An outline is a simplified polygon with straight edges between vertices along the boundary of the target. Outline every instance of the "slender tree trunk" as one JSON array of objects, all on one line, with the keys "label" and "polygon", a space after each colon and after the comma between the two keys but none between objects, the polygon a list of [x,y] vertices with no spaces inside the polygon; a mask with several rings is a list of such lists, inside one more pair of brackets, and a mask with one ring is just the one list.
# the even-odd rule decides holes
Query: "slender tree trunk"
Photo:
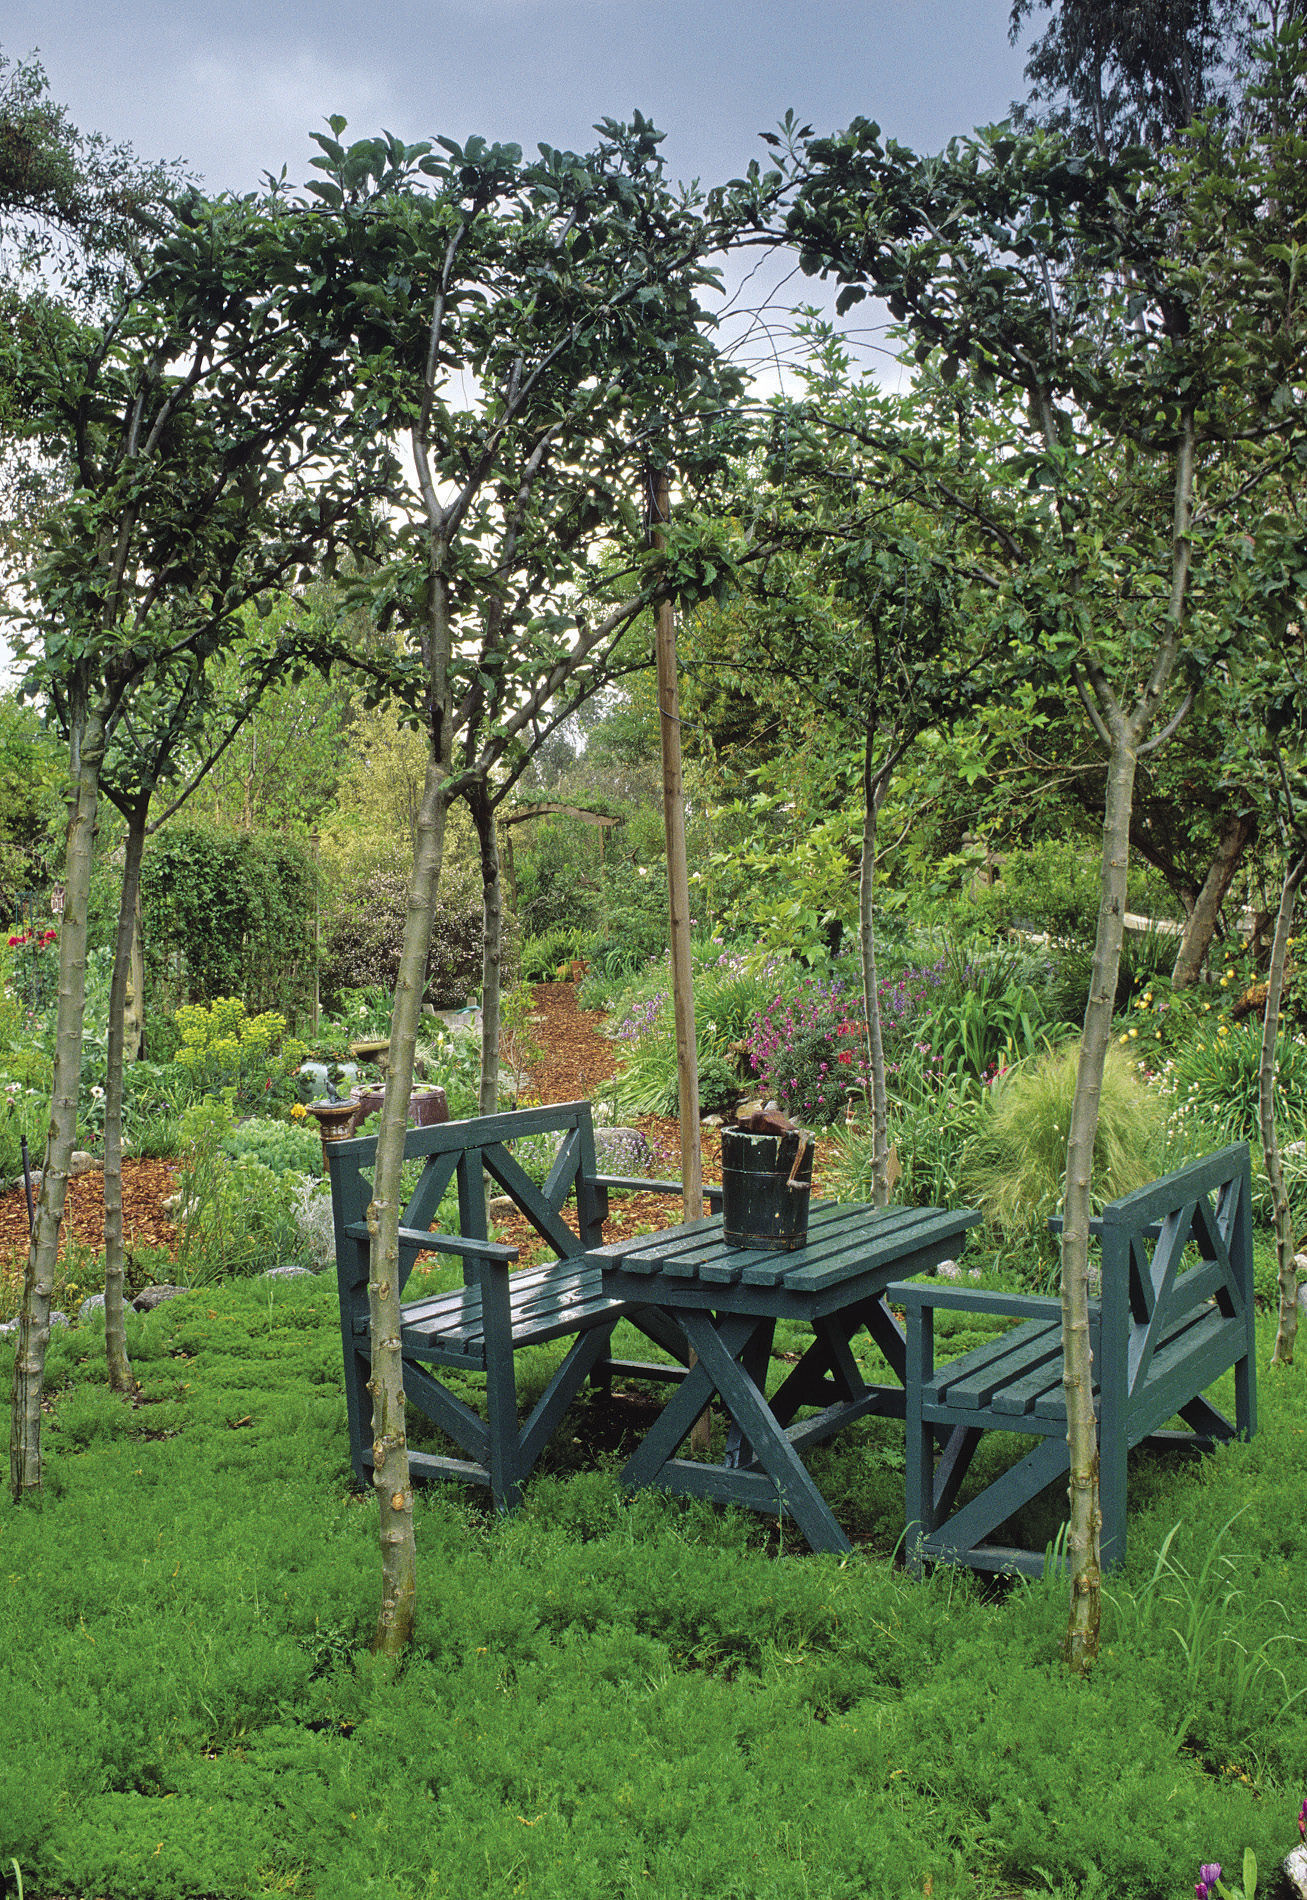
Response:
[{"label": "slender tree trunk", "polygon": [[876,1205],[886,1205],[889,1199],[887,1086],[876,956],[874,921],[874,883],[879,809],[886,785],[886,772],[877,775],[874,769],[875,723],[869,722],[865,733],[863,774],[864,812],[859,883],[859,943],[867,1043],[866,1048],[872,1115],[873,1157],[873,1200]]},{"label": "slender tree trunk", "polygon": [[[655,638],[658,686],[664,816],[669,896],[669,933],[678,1070],[683,1207],[686,1220],[700,1219],[703,1209],[702,1170],[699,1119],[697,1050],[690,944],[690,927],[675,626],[671,601],[660,601],[655,611]],[[656,546],[663,546],[670,507],[668,476],[662,471],[653,478],[653,539]]]},{"label": "slender tree trunk", "polygon": [[1275,1118],[1274,1093],[1283,980],[1298,891],[1307,872],[1307,856],[1299,855],[1289,865],[1283,883],[1268,976],[1259,1072],[1259,1121],[1264,1160],[1272,1197],[1276,1237],[1279,1316],[1271,1364],[1292,1365],[1298,1318],[1298,1280],[1294,1262],[1295,1248],[1291,1209],[1284,1184]]},{"label": "slender tree trunk", "polygon": [[[430,523],[428,544],[429,618],[420,632],[426,687],[429,753],[415,831],[414,860],[392,1013],[386,1086],[376,1153],[372,1201],[366,1214],[370,1240],[368,1291],[372,1346],[374,1487],[378,1498],[382,1563],[382,1603],[373,1645],[379,1653],[396,1659],[412,1641],[416,1616],[416,1554],[403,1377],[398,1233],[403,1159],[417,1035],[444,844],[452,750],[448,696],[452,640],[445,569],[448,546],[438,525],[439,509],[429,479],[424,484]],[[420,431],[414,430],[414,449],[420,477],[427,467]]]},{"label": "slender tree trunk", "polygon": [[124,1062],[129,1064],[138,1060],[142,1052],[144,1036],[144,970],[140,886],[138,876],[127,991],[123,1014],[124,1048]]},{"label": "slender tree trunk", "polygon": [[[1062,1253],[1062,1332],[1070,1465],[1068,1546],[1070,1599],[1065,1648],[1067,1662],[1078,1673],[1086,1672],[1098,1655],[1101,1614],[1101,1511],[1097,1430],[1094,1416],[1088,1306],[1088,1261],[1092,1166],[1124,930],[1134,787],[1140,746],[1171,679],[1178,658],[1190,567],[1195,441],[1193,413],[1186,413],[1177,447],[1168,629],[1158,642],[1150,673],[1132,713],[1126,717],[1100,670],[1089,674],[1098,706],[1082,691],[1082,699],[1108,751],[1098,924],[1068,1137]],[[1149,751],[1163,743],[1184,715],[1186,700],[1169,726],[1150,742]]]},{"label": "slender tree trunk", "polygon": [[483,892],[482,1034],[479,1114],[491,1115],[497,1112],[499,1097],[503,898],[494,810],[482,782],[468,796],[478,838]]},{"label": "slender tree trunk", "polygon": [[1197,980],[1216,928],[1220,909],[1247,849],[1256,833],[1257,823],[1255,814],[1237,813],[1228,816],[1221,827],[1216,852],[1197,897],[1188,914],[1172,974],[1173,989],[1187,988]]},{"label": "slender tree trunk", "polygon": [[136,933],[141,867],[145,841],[148,799],[142,799],[129,811],[109,1006],[105,1088],[104,1166],[105,1329],[108,1378],[111,1389],[126,1394],[136,1389],[126,1349],[122,1188],[122,1145],[125,1045],[125,1005]]},{"label": "slender tree trunk", "polygon": [[82,713],[70,736],[71,778],[64,909],[59,939],[59,981],[52,1103],[39,1197],[25,1276],[13,1378],[9,1481],[15,1501],[42,1488],[40,1430],[43,1380],[60,1233],[67,1191],[68,1170],[75,1139],[84,1010],[89,891],[105,732],[103,714],[98,707]]},{"label": "slender tree trunk", "polygon": [[1068,1138],[1061,1285],[1065,1392],[1070,1456],[1068,1553],[1071,1573],[1071,1600],[1066,1642],[1067,1660],[1076,1671],[1085,1671],[1097,1656],[1101,1607],[1101,1518],[1097,1430],[1093,1402],[1089,1315],[1088,1251],[1093,1159],[1106,1054],[1109,1043],[1124,930],[1129,850],[1128,839],[1136,760],[1132,737],[1119,726],[1113,729],[1106,788],[1099,917]]},{"label": "slender tree trunk", "polygon": [[392,1658],[403,1653],[413,1637],[416,1607],[416,1557],[400,1337],[401,1323],[398,1232],[403,1156],[418,1027],[430,939],[431,921],[438,889],[447,808],[444,796],[449,764],[432,753],[420,812],[404,937],[393,1004],[386,1084],[376,1156],[373,1199],[366,1213],[370,1237],[369,1306],[371,1324],[374,1482],[379,1505],[383,1592],[374,1647]]}]

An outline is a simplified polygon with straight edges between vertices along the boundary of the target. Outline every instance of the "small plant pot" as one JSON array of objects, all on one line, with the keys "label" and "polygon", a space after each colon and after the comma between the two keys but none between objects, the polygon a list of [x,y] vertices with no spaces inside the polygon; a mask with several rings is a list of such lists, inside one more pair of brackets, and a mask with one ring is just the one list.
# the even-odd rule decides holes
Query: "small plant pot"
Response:
[{"label": "small plant pot", "polygon": [[800,1129],[784,1134],[757,1134],[729,1124],[721,1130],[724,1239],[728,1247],[775,1252],[795,1251],[806,1242],[815,1146],[812,1137]]},{"label": "small plant pot", "polygon": [[352,1101],[333,1102],[324,1100],[307,1104],[307,1111],[318,1121],[321,1138],[324,1144],[348,1139],[353,1133],[358,1105]]}]

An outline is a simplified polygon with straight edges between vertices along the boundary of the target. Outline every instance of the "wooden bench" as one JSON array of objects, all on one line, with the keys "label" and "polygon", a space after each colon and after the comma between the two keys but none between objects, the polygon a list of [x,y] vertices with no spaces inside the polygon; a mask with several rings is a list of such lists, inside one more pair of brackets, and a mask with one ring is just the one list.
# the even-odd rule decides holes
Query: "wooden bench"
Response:
[{"label": "wooden bench", "polygon": [[[1125,1558],[1127,1453],[1141,1443],[1208,1452],[1218,1441],[1250,1436],[1256,1428],[1255,1363],[1249,1153],[1244,1143],[1187,1165],[1106,1207],[1091,1228],[1101,1239],[1101,1297],[1091,1301],[1090,1324],[1099,1437],[1103,1565]],[[991,1572],[1041,1574],[1044,1556],[995,1540],[1013,1512],[1069,1473],[1059,1300],[916,1282],[892,1285],[887,1296],[907,1313],[907,1558],[914,1567],[944,1560]],[[933,1317],[940,1307],[1016,1319],[1018,1323],[955,1360],[935,1366]],[[954,1508],[981,1436],[986,1430],[1025,1434],[1038,1441],[1024,1457],[961,1508]],[[1202,1395],[1231,1368],[1235,1375],[1235,1422],[1231,1422]],[[1176,1415],[1188,1430],[1162,1429]]]},{"label": "wooden bench", "polygon": [[[598,1265],[575,1264],[577,1256],[602,1243],[610,1188],[681,1193],[680,1184],[598,1174],[590,1105],[573,1102],[408,1130],[404,1158],[424,1161],[421,1177],[402,1211],[400,1227],[401,1293],[421,1251],[460,1257],[463,1263],[464,1286],[402,1303],[402,1341],[406,1398],[469,1455],[463,1459],[410,1450],[410,1468],[415,1479],[447,1478],[488,1486],[500,1510],[519,1502],[523,1482],[585,1380],[605,1385],[614,1373],[666,1380],[683,1378],[687,1351],[682,1331],[651,1308],[620,1302],[605,1293]],[[373,1461],[371,1428],[368,1210],[376,1136],[325,1144],[332,1197],[351,1457],[359,1483],[370,1482]],[[520,1272],[509,1271],[520,1250],[488,1238],[486,1193],[488,1180],[515,1203],[557,1257]],[[515,1352],[573,1334],[578,1335],[524,1425],[518,1428]],[[615,1360],[608,1355],[612,1332],[621,1317],[630,1320],[678,1363]],[[540,1136],[558,1140],[558,1153],[539,1188],[512,1155],[512,1143]],[[483,1373],[486,1389],[485,1418],[436,1376],[436,1369]],[[429,1231],[443,1196],[456,1182],[459,1206],[458,1232]],[[564,1203],[575,1194],[576,1233],[561,1216]]]}]

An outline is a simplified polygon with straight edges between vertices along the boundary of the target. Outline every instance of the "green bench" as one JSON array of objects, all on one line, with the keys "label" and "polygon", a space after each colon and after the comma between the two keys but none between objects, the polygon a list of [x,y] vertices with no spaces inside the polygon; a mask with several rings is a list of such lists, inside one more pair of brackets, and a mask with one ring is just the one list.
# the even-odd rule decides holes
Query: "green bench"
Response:
[{"label": "green bench", "polygon": [[[400,1216],[401,1294],[420,1251],[459,1257],[463,1262],[464,1286],[432,1296],[403,1301],[401,1332],[406,1397],[468,1455],[462,1458],[410,1450],[410,1467],[415,1480],[452,1479],[487,1486],[500,1510],[518,1503],[525,1479],[584,1382],[606,1385],[614,1373],[664,1380],[682,1379],[687,1353],[683,1332],[650,1307],[618,1301],[605,1293],[600,1268],[576,1257],[601,1244],[610,1188],[681,1193],[680,1184],[599,1174],[590,1104],[573,1102],[408,1130],[404,1158],[423,1160],[422,1173]],[[368,1297],[369,1241],[367,1221],[377,1138],[364,1137],[325,1144],[332,1201],[352,1468],[361,1485],[372,1480],[371,1327]],[[487,1182],[511,1199],[553,1251],[554,1259],[527,1269],[510,1271],[519,1249],[488,1238]],[[514,1360],[518,1350],[577,1335],[524,1424],[519,1426]],[[609,1351],[613,1329],[628,1318],[676,1363],[614,1360]],[[559,1146],[543,1186],[537,1186],[513,1156],[513,1143],[544,1136]],[[479,1373],[485,1380],[485,1417],[437,1375],[450,1371]],[[459,1206],[458,1232],[429,1231],[450,1184],[456,1183]],[[575,1197],[576,1233],[561,1216],[570,1195]]]},{"label": "green bench", "polygon": [[[1105,1207],[1091,1229],[1101,1240],[1101,1296],[1091,1301],[1090,1324],[1099,1448],[1103,1563],[1119,1563],[1126,1553],[1127,1454],[1138,1445],[1177,1445],[1195,1453],[1256,1431],[1254,1316],[1248,1147],[1240,1143],[1192,1163]],[[987,1572],[1041,1574],[1044,1557],[1001,1541],[1000,1532],[1013,1513],[1069,1473],[1059,1300],[904,1280],[888,1289],[888,1298],[906,1310],[907,1556],[913,1566],[949,1561]],[[941,1308],[1014,1319],[1018,1322],[955,1360],[935,1365],[934,1313]],[[1037,1441],[1024,1457],[961,1507],[956,1504],[979,1442],[987,1430],[1025,1435]],[[1204,1396],[1209,1386],[1233,1368],[1235,1392],[1233,1424]],[[1188,1430],[1164,1429],[1177,1416]]]}]

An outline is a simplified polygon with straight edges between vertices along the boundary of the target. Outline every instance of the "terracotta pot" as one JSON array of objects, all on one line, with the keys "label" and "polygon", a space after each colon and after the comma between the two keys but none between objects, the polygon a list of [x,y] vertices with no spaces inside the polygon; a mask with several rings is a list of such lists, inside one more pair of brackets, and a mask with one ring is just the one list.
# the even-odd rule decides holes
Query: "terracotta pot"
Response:
[{"label": "terracotta pot", "polygon": [[[444,1123],[450,1119],[445,1091],[441,1088],[423,1086],[413,1090],[410,1095],[409,1118],[419,1126],[429,1126]],[[355,1100],[356,1123],[360,1123],[383,1106],[386,1094],[382,1087],[363,1090]]]}]

